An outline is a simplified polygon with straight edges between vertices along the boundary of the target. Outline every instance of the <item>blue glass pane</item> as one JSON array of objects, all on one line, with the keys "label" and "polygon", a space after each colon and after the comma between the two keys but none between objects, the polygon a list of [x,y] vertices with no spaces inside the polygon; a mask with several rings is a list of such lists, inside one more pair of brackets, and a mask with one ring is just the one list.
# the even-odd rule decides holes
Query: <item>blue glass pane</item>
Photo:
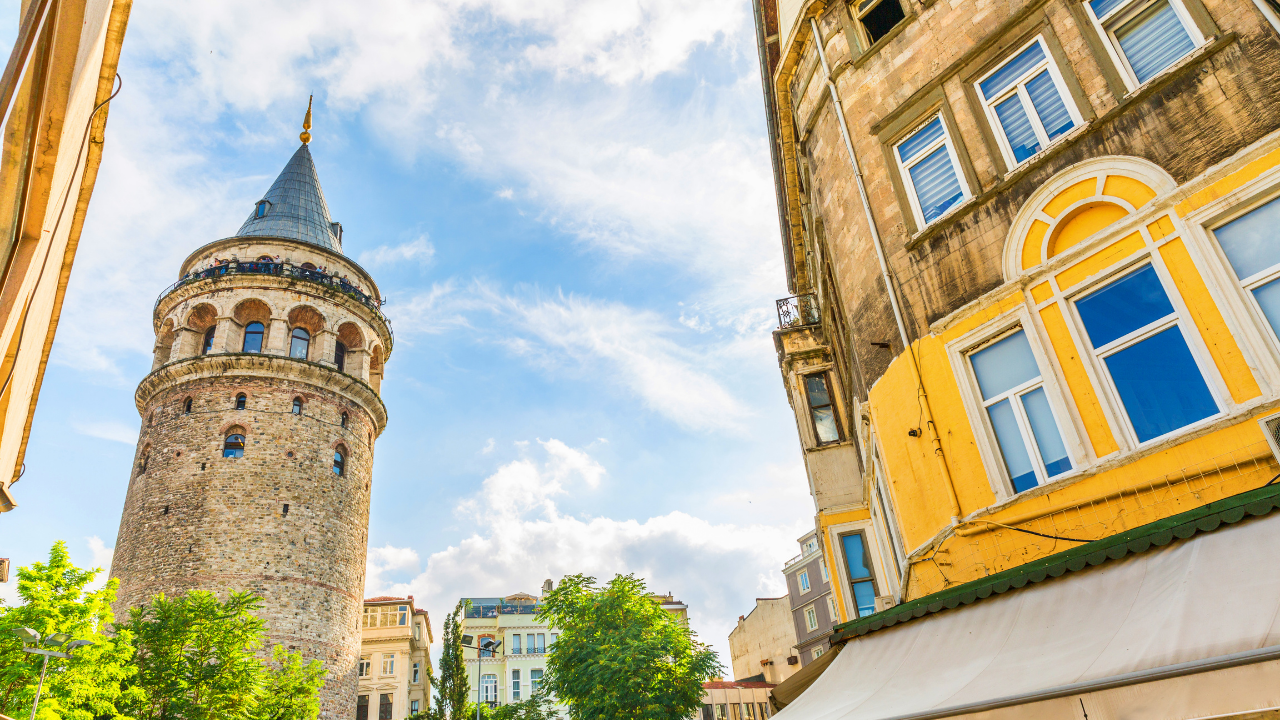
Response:
[{"label": "blue glass pane", "polygon": [[1060,431],[1050,408],[1044,388],[1040,387],[1021,396],[1024,410],[1027,416],[1048,477],[1053,477],[1072,468]]},{"label": "blue glass pane", "polygon": [[1020,492],[1034,487],[1038,484],[1033,466],[1009,400],[1005,400],[990,407],[988,411],[1002,456],[1016,492]]},{"label": "blue glass pane", "polygon": [[1020,97],[1016,94],[994,107],[994,109],[1011,148],[1016,163],[1020,163],[1024,160],[1036,154],[1041,148],[1032,125],[1025,112]]},{"label": "blue glass pane", "polygon": [[904,163],[910,160],[926,147],[942,137],[944,133],[940,117],[938,117],[919,131],[899,145],[897,150],[900,158]]},{"label": "blue glass pane", "polygon": [[875,591],[873,582],[867,581],[853,584],[853,595],[859,618],[875,613]]},{"label": "blue glass pane", "polygon": [[971,355],[970,359],[984,400],[989,399],[1040,376],[1039,370],[1024,332],[1019,331]]},{"label": "blue glass pane", "polygon": [[1077,301],[1076,306],[1093,346],[1097,348],[1172,313],[1173,309],[1153,267],[1149,265]]},{"label": "blue glass pane", "polygon": [[909,171],[926,224],[939,217],[962,198],[963,193],[945,145],[914,166]]},{"label": "blue glass pane", "polygon": [[814,407],[830,405],[831,403],[827,387],[826,380],[823,374],[805,376],[805,382],[810,406]]},{"label": "blue glass pane", "polygon": [[866,545],[862,533],[852,533],[841,538],[849,579],[854,580],[871,577],[868,560],[866,556]]},{"label": "blue glass pane", "polygon": [[1193,50],[1195,46],[1172,7],[1166,2],[1162,2],[1145,11],[1116,31],[1116,37],[1139,82],[1143,83]]},{"label": "blue glass pane", "polygon": [[1027,82],[1025,87],[1037,114],[1050,140],[1054,139],[1072,128],[1074,123],[1049,72],[1046,70]]},{"label": "blue glass pane", "polygon": [[1172,327],[1106,358],[1106,362],[1139,441],[1150,440],[1216,414],[1218,408],[1178,327]]},{"label": "blue glass pane", "polygon": [[981,91],[986,99],[991,99],[1010,86],[1018,79],[1044,60],[1044,52],[1039,42],[1035,42],[1023,52],[980,83]]},{"label": "blue glass pane", "polygon": [[252,322],[246,326],[242,351],[248,353],[259,353],[262,349],[262,343],[264,332],[264,327],[262,323],[256,322]]},{"label": "blue glass pane", "polygon": [[1280,335],[1280,280],[1274,280],[1253,290],[1255,298],[1259,304],[1267,320],[1275,331]]},{"label": "blue glass pane", "polygon": [[1100,19],[1113,10],[1126,2],[1128,0],[1093,0],[1090,4],[1096,17]]},{"label": "blue glass pane", "polygon": [[1217,229],[1215,233],[1224,252],[1239,278],[1243,280],[1280,262],[1280,198],[1278,198]]}]

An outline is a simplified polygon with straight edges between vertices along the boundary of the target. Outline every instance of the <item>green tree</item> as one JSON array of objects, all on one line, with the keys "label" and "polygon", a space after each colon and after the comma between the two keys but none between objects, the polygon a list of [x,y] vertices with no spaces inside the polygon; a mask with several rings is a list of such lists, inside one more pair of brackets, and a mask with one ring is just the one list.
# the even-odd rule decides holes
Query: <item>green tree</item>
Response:
[{"label": "green tree", "polygon": [[318,717],[320,709],[319,690],[323,685],[325,672],[319,659],[304,662],[300,653],[286,651],[283,646],[278,645],[273,648],[273,667],[269,668],[260,699],[253,714],[254,720],[306,720]]},{"label": "green tree", "polygon": [[488,716],[492,720],[552,720],[558,717],[553,701],[544,693],[538,692],[522,702],[517,702],[501,706],[491,711]]},{"label": "green tree", "polygon": [[29,715],[40,675],[43,656],[21,652],[22,642],[11,633],[21,627],[31,628],[45,637],[55,633],[66,633],[73,640],[86,640],[94,644],[76,649],[71,659],[50,658],[37,716],[43,720],[87,720],[120,717],[117,706],[129,699],[122,696],[121,683],[134,673],[130,660],[132,653],[131,636],[126,632],[111,637],[104,634],[114,620],[110,607],[115,598],[118,581],[111,580],[97,592],[84,590],[101,569],[82,570],[71,564],[65,543],[60,540],[51,548],[48,564],[37,562],[17,570],[20,605],[10,607],[0,606],[0,713],[17,717]]},{"label": "green tree", "polygon": [[468,700],[470,689],[469,681],[463,659],[463,651],[461,641],[461,621],[471,601],[462,599],[445,621],[438,684],[433,677],[433,685],[436,689],[437,693],[434,717],[439,720],[465,720],[470,717],[474,717],[475,708]]},{"label": "green tree", "polygon": [[249,592],[232,593],[224,603],[210,592],[192,591],[171,599],[159,594],[150,603],[130,610],[130,622],[120,630],[129,632],[135,641],[137,674],[129,681],[137,700],[130,709],[138,720],[211,720],[215,718],[250,720],[313,720],[319,713],[318,692],[323,683],[324,669],[318,659],[304,663],[300,655],[275,646],[271,668],[255,655],[262,643],[266,623],[254,614],[261,606],[261,598]]},{"label": "green tree", "polygon": [[725,671],[713,650],[698,642],[690,629],[651,599],[643,581],[632,575],[620,575],[601,588],[592,577],[576,575],[567,577],[546,599],[536,618],[560,629],[560,635],[548,655],[543,687],[567,704],[573,718],[613,718],[633,720],[685,720],[702,704],[702,682]]}]

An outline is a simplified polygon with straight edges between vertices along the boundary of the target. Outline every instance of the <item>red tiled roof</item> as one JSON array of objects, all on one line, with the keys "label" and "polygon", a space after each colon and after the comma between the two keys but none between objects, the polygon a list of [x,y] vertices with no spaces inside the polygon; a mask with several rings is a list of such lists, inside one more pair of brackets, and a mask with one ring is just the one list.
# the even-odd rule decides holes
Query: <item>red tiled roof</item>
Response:
[{"label": "red tiled roof", "polygon": [[379,597],[368,598],[363,601],[367,603],[374,602],[400,601],[404,601],[407,599],[402,597],[382,596],[377,596]]},{"label": "red tiled roof", "polygon": [[704,689],[733,689],[737,688],[748,689],[771,689],[777,685],[765,682],[745,682],[723,681],[710,681],[702,684]]}]

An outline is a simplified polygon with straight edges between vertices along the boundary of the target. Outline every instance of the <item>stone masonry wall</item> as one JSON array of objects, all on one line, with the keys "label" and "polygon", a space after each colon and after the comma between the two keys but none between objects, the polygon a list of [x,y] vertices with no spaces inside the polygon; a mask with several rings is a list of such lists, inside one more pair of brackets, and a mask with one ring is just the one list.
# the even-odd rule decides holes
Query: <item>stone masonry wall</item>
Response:
[{"label": "stone masonry wall", "polygon": [[[375,423],[366,411],[329,390],[272,377],[224,376],[184,382],[161,390],[143,408],[143,423],[111,572],[122,581],[116,616],[160,593],[173,594],[195,588],[213,590],[224,600],[228,589],[251,590],[263,597],[270,647],[277,643],[323,661],[329,673],[322,695],[322,717],[347,717],[354,707],[369,507]],[[223,440],[235,425],[243,428],[246,442],[243,458],[223,458]],[[340,477],[332,471],[334,449],[340,442],[347,449],[345,474]],[[295,396],[304,400],[302,415],[290,412]],[[246,394],[246,410],[234,409],[238,393]],[[192,412],[183,412],[186,398],[192,398]],[[341,413],[348,413],[347,428],[341,427]]]}]

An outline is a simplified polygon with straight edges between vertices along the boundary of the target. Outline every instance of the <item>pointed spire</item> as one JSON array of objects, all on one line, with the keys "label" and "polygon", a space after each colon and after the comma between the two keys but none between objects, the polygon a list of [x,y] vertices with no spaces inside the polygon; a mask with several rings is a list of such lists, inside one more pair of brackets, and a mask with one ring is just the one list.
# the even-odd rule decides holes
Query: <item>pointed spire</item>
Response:
[{"label": "pointed spire", "polygon": [[[332,221],[308,146],[309,133],[303,131],[303,142],[263,198],[256,205],[235,236],[258,236],[288,238],[314,244],[341,253],[341,224]],[[303,127],[310,127],[310,112]]]},{"label": "pointed spire", "polygon": [[303,131],[300,135],[300,139],[304,145],[309,144],[312,135],[309,132],[312,126],[312,107],[313,95],[310,95],[308,103],[308,108],[305,115],[303,125]]}]

